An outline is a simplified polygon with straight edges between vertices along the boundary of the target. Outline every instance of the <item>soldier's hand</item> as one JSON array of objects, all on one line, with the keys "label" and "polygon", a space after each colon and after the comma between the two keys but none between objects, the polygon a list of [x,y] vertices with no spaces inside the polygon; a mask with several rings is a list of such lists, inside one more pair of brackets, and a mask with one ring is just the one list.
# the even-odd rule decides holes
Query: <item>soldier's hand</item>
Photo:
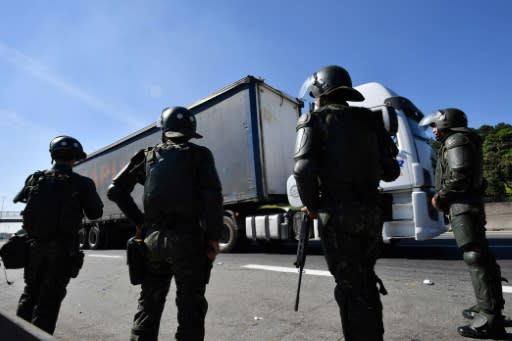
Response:
[{"label": "soldier's hand", "polygon": [[431,201],[433,207],[440,211],[444,211],[443,210],[440,203],[437,199],[436,197],[433,197]]},{"label": "soldier's hand", "polygon": [[317,217],[318,215],[316,210],[310,209],[306,207],[303,207],[301,210],[301,212],[303,212],[307,215],[312,219],[318,218]]},{"label": "soldier's hand", "polygon": [[207,256],[211,262],[213,262],[220,251],[219,245],[219,241],[208,241]]},{"label": "soldier's hand", "polygon": [[136,225],[136,230],[135,237],[138,238],[142,238],[143,230],[143,226],[141,225]]}]

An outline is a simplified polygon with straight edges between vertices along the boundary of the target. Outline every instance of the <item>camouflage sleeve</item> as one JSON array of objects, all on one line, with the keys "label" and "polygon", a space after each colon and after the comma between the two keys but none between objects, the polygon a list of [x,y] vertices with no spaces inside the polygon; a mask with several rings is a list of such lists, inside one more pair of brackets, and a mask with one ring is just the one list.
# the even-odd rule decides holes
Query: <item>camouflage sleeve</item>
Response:
[{"label": "camouflage sleeve", "polygon": [[317,138],[314,125],[314,118],[311,114],[307,113],[300,116],[296,129],[297,131],[296,144],[294,158],[294,168],[293,173],[297,184],[297,188],[302,202],[306,207],[316,210],[319,206],[319,190],[318,179],[319,169],[316,150]]},{"label": "camouflage sleeve", "polygon": [[132,157],[128,163],[113,179],[112,184],[108,187],[107,196],[111,201],[115,202],[128,219],[141,226],[145,220],[143,214],[136,204],[131,195],[134,187],[137,183],[144,183],[145,177],[145,150],[140,150]]},{"label": "camouflage sleeve", "polygon": [[103,213],[103,205],[102,201],[97,192],[94,182],[90,178],[84,177],[84,186],[83,190],[81,194],[81,205],[86,217],[90,219],[97,219],[101,217]]},{"label": "camouflage sleeve", "polygon": [[213,156],[210,150],[204,147],[201,150],[201,160],[199,164],[199,188],[200,202],[201,220],[206,232],[206,238],[209,240],[220,240],[223,223],[223,200],[221,184],[216,170]]}]

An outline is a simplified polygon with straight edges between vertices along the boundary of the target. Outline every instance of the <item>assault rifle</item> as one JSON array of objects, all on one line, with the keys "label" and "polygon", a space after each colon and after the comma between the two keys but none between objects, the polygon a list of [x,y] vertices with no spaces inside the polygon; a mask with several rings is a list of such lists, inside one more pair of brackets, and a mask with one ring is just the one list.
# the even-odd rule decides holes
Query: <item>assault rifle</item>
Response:
[{"label": "assault rifle", "polygon": [[298,309],[300,294],[301,283],[303,271],[305,264],[308,243],[309,239],[311,220],[306,213],[300,227],[299,235],[299,239],[297,249],[297,256],[296,260],[294,264],[299,270],[299,277],[294,310],[298,312]]}]

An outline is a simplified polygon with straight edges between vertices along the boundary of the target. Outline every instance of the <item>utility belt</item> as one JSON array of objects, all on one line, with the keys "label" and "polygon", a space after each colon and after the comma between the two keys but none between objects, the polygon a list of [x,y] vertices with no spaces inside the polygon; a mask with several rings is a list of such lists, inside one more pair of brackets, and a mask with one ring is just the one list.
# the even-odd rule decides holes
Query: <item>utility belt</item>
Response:
[{"label": "utility belt", "polygon": [[51,234],[53,235],[45,236],[41,236],[33,237],[29,235],[30,238],[38,244],[48,244],[53,242],[61,244],[67,244],[73,241],[74,240],[70,237],[65,237],[61,235],[55,234]]},{"label": "utility belt", "polygon": [[483,200],[481,196],[481,195],[474,193],[469,193],[465,192],[467,193],[452,193],[447,201],[447,206],[449,206],[455,204],[464,204],[478,207],[483,205]]},{"label": "utility belt", "polygon": [[337,207],[360,206],[377,205],[380,200],[381,193],[376,190],[370,191],[366,190],[366,191],[355,192],[351,190],[346,189],[342,189],[339,191],[335,191],[330,190],[329,193],[326,193],[322,196],[321,201],[324,207]]},{"label": "utility belt", "polygon": [[350,200],[342,201],[327,203],[324,205],[325,209],[328,213],[342,213],[363,207],[378,206],[378,201],[376,197],[374,200],[365,201],[359,200]]},{"label": "utility belt", "polygon": [[150,224],[149,230],[167,230],[172,231],[178,234],[196,234],[202,231],[199,220],[190,218],[192,219],[176,219],[172,221],[167,221],[163,223],[158,223]]},{"label": "utility belt", "polygon": [[41,238],[42,237],[33,238],[26,234],[15,235],[9,239],[9,240],[0,251],[1,256],[7,269],[15,269],[24,268],[30,260],[30,247],[54,248],[56,247],[60,249],[64,248],[66,254],[69,258],[69,262],[68,275],[72,278],[76,278],[83,265],[84,259],[84,254],[78,247],[78,243],[71,238],[65,238],[61,236],[56,237],[56,236]]}]

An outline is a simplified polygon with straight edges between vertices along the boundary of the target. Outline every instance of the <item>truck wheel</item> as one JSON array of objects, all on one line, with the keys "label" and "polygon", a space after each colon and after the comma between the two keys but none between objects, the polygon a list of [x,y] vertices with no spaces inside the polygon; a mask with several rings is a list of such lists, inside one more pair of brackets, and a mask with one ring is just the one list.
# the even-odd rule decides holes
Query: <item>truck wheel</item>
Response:
[{"label": "truck wheel", "polygon": [[90,249],[96,250],[101,248],[105,246],[105,231],[104,231],[96,224],[91,227],[88,234],[88,243],[90,247]]},{"label": "truck wheel", "polygon": [[78,232],[79,245],[80,249],[86,249],[89,247],[88,240],[88,231],[86,227],[82,227]]},{"label": "truck wheel", "polygon": [[221,252],[228,253],[234,251],[237,243],[238,237],[238,231],[237,226],[235,222],[232,218],[228,216],[223,216],[223,226],[222,231],[221,238],[219,242],[220,250]]}]

